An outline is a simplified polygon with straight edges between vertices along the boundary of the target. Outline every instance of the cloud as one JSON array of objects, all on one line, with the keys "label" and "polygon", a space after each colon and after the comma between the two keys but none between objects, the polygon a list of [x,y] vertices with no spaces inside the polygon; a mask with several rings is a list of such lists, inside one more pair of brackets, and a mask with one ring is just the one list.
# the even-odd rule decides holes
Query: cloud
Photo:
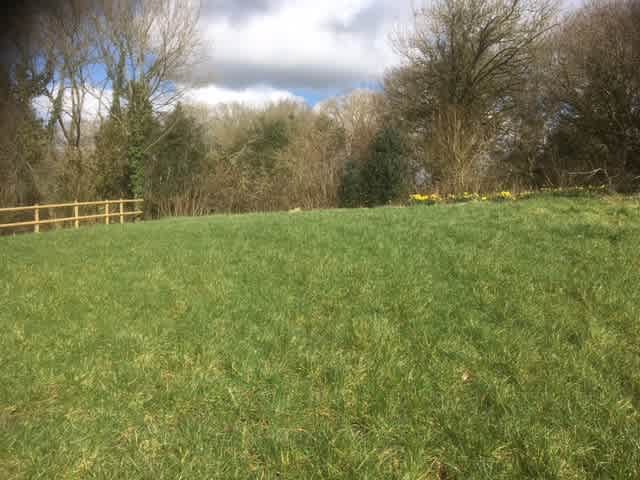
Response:
[{"label": "cloud", "polygon": [[338,34],[343,33],[357,33],[365,35],[373,33],[384,27],[387,16],[390,12],[389,5],[383,0],[376,0],[365,6],[349,18],[340,20],[336,18],[328,23],[328,27]]},{"label": "cloud", "polygon": [[202,5],[202,16],[206,19],[224,18],[236,23],[241,23],[253,16],[259,14],[265,14],[278,8],[282,2],[279,0],[203,0]]},{"label": "cloud", "polygon": [[214,84],[231,89],[243,89],[258,84],[266,84],[276,89],[289,90],[314,89],[348,89],[358,84],[379,80],[386,68],[394,64],[397,60],[389,44],[388,37],[396,24],[409,14],[410,2],[391,0],[254,0],[235,2],[228,0],[214,0],[204,4],[203,29],[205,36],[205,44],[209,46],[204,53],[205,59],[194,70],[192,80],[198,85]]},{"label": "cloud", "polygon": [[[96,87],[88,86],[85,94],[82,111],[82,115],[85,120],[93,121],[102,116],[107,116],[112,100],[113,94],[112,90],[108,89],[102,90]],[[47,96],[41,95],[33,99],[32,104],[37,115],[47,122],[51,114],[52,104]],[[72,100],[71,99],[71,91],[67,89],[64,95],[62,104],[63,118],[65,121],[70,120],[70,114],[64,113],[71,111]]]},{"label": "cloud", "polygon": [[281,90],[266,86],[256,86],[237,90],[220,87],[213,85],[195,88],[186,91],[184,97],[184,102],[214,106],[225,103],[237,103],[252,107],[262,107],[272,103],[276,103],[285,100],[304,102],[304,99],[285,90]]},{"label": "cloud", "polygon": [[[274,103],[286,100],[304,103],[304,99],[288,91],[274,88],[266,85],[261,85],[240,89],[230,89],[214,85],[210,85],[186,89],[180,100],[188,104],[197,104],[211,106],[227,103],[236,103],[258,108]],[[82,111],[83,119],[90,122],[107,116],[112,99],[112,90],[101,92],[98,88],[88,87]],[[52,104],[47,96],[39,96],[33,99],[32,105],[38,116],[45,121],[49,119],[52,109]],[[63,101],[63,112],[70,112],[71,106],[71,99],[70,92],[66,91]],[[70,116],[63,113],[63,119],[70,120]]]}]

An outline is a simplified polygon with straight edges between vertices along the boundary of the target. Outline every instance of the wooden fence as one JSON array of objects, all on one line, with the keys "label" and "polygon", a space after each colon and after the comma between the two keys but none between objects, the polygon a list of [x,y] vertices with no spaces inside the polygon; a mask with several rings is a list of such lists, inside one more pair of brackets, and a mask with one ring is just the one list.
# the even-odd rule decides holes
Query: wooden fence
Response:
[{"label": "wooden fence", "polygon": [[[21,221],[12,223],[0,224],[0,229],[16,228],[33,226],[33,231],[39,234],[41,225],[46,225],[63,223],[67,222],[73,224],[75,228],[79,228],[80,222],[90,220],[103,220],[105,224],[109,225],[112,218],[118,218],[120,225],[124,223],[126,217],[133,217],[144,214],[141,209],[136,209],[138,204],[142,204],[144,199],[120,199],[118,200],[111,200],[80,202],[76,201],[71,203],[51,204],[36,205],[20,207],[0,208],[0,215],[5,214],[14,214],[24,212],[33,212],[33,220]],[[65,216],[61,218],[53,218],[41,219],[41,212],[53,209],[69,209],[73,208],[73,216]],[[84,207],[95,207],[104,211],[103,213],[84,215],[80,215],[80,209]],[[133,210],[125,211],[125,205],[129,204],[133,205]],[[114,210],[109,207],[115,206]]]}]

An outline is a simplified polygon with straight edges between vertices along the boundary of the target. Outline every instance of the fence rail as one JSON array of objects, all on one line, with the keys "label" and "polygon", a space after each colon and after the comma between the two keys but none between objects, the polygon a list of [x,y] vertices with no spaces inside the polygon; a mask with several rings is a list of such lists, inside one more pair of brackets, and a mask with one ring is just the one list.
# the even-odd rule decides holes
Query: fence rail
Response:
[{"label": "fence rail", "polygon": [[[110,218],[119,218],[119,223],[124,224],[125,218],[138,216],[143,214],[142,209],[136,209],[138,205],[143,203],[144,199],[121,199],[117,200],[110,200],[62,203],[56,204],[37,204],[29,206],[0,208],[0,214],[27,212],[33,211],[33,220],[24,221],[2,224],[0,224],[0,229],[33,226],[35,234],[40,232],[40,225],[45,225],[69,222],[73,222],[75,228],[79,228],[81,221],[103,219],[105,224],[110,224]],[[40,219],[40,212],[44,210],[57,209],[61,208],[73,208],[73,216],[67,216],[60,218],[56,218]],[[91,207],[89,206],[104,207],[104,213],[84,215],[80,215],[80,207]],[[118,205],[117,212],[110,213],[110,205]],[[125,205],[133,204],[134,210],[129,211],[125,211]]]}]

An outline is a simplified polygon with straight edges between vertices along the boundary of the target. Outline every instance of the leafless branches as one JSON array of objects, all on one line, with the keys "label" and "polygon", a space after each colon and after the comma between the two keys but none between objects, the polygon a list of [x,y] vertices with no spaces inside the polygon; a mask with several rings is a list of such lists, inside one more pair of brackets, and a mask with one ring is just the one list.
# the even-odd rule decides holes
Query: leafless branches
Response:
[{"label": "leafless branches", "polygon": [[[404,64],[389,73],[385,83],[385,92],[398,117],[429,144],[431,161],[447,166],[445,171],[458,164],[455,183],[461,189],[460,179],[469,177],[463,172],[484,153],[479,148],[490,144],[488,135],[492,134],[495,141],[501,130],[508,128],[509,116],[526,84],[528,76],[535,64],[537,50],[554,25],[557,3],[553,0],[436,0],[428,7],[415,10],[413,27],[396,35],[394,41],[396,50],[404,60]],[[464,157],[465,168],[460,161]]]}]

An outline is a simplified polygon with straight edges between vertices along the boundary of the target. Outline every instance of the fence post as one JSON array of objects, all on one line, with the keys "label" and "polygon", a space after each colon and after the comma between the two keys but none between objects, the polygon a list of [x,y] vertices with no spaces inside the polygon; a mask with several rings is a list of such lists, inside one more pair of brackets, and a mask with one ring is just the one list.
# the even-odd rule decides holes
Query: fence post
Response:
[{"label": "fence post", "polygon": [[79,208],[77,199],[75,200],[74,211],[74,220],[75,228],[78,229],[79,227]]},{"label": "fence post", "polygon": [[105,203],[105,224],[108,225],[109,225],[109,203],[108,199]]},{"label": "fence post", "polygon": [[124,224],[124,212],[123,201],[121,197],[119,204],[120,222],[120,224]]},{"label": "fence post", "polygon": [[39,212],[39,204],[35,204],[34,217],[34,221],[36,222],[34,225],[34,231],[35,233],[39,233],[40,229],[39,228],[39,223],[40,219]]}]

